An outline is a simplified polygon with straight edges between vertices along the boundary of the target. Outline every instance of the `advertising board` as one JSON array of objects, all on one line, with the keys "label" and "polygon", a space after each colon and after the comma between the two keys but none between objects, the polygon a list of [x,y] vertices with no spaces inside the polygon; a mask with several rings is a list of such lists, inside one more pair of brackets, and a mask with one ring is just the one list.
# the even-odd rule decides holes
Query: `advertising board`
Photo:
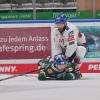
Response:
[{"label": "advertising board", "polygon": [[[4,22],[6,21],[1,21],[0,28],[0,73],[13,74],[24,72],[28,70],[36,69],[38,68],[37,63],[40,59],[45,58],[48,56],[54,56],[54,40],[53,42],[54,36],[54,31],[55,26],[53,21],[46,22],[36,21],[35,22],[31,21],[12,21]],[[84,33],[86,36],[87,43],[86,47],[88,51],[84,59],[82,59],[82,65],[80,66],[81,70],[81,72],[86,73],[99,73],[100,71],[100,20],[90,20],[86,19],[88,20],[78,20],[70,21],[78,27],[80,31]]]}]

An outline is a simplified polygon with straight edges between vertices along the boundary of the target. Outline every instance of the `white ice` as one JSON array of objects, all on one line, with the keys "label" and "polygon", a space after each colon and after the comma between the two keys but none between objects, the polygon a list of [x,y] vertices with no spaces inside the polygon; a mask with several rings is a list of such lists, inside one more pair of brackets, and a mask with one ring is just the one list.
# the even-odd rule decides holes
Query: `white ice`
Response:
[{"label": "white ice", "polygon": [[[25,76],[21,76],[16,78],[11,79],[0,82],[0,100],[100,100],[100,72],[99,74],[93,73],[92,74],[86,73],[88,74],[83,74],[83,76],[82,80],[64,81],[56,81],[52,80],[48,81],[39,81],[38,82],[37,77],[33,77],[32,75]],[[3,78],[3,75],[1,75],[0,78]]]}]

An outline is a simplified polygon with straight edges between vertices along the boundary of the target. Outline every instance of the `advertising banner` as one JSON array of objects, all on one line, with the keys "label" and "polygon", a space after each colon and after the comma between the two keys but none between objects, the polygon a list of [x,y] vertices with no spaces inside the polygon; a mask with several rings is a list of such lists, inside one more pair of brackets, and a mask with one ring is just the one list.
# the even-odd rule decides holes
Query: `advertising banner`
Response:
[{"label": "advertising banner", "polygon": [[[15,74],[27,72],[33,70],[37,70],[38,68],[37,64],[0,64],[0,74],[6,74],[4,73],[9,74]],[[37,72],[34,72],[34,74],[37,74]],[[31,72],[30,74],[32,74]]]},{"label": "advertising banner", "polygon": [[15,28],[0,28],[0,59],[39,59],[44,57],[51,56],[51,28],[49,27],[22,27],[18,28],[19,27]]},{"label": "advertising banner", "polygon": [[86,62],[88,63],[83,63],[80,68],[82,69],[80,69],[82,73],[100,73],[100,62]]},{"label": "advertising banner", "polygon": [[31,12],[15,12],[9,13],[5,12],[7,13],[4,12],[0,14],[0,20],[29,20],[33,19],[33,13]]},{"label": "advertising banner", "polygon": [[[69,10],[65,9],[59,10],[58,9],[54,10],[50,9],[52,10],[44,10],[38,11],[37,9],[36,15],[36,19],[39,20],[47,20],[54,19],[58,14],[63,12],[64,14],[68,16],[68,18],[83,18],[81,19],[88,18],[93,18],[93,12],[91,11],[83,11]],[[5,13],[6,12],[0,13],[0,20],[32,20],[33,18],[33,11],[27,11],[29,12],[24,11],[20,12],[22,11],[18,12],[17,10],[17,12]],[[97,11],[96,14],[96,18],[100,18],[100,11]],[[44,16],[41,16],[42,15]]]},{"label": "advertising banner", "polygon": [[96,13],[96,18],[100,18],[100,10],[97,10]]},{"label": "advertising banner", "polygon": [[[54,56],[54,40],[53,42],[54,36],[54,23],[30,23],[26,24],[21,23],[19,24],[14,23],[12,24],[1,24],[0,29],[0,73],[12,74],[16,74],[32,70],[38,68],[37,63],[40,59],[45,58],[49,56]],[[74,22],[74,24],[78,27],[80,31],[84,33],[86,37],[87,43],[86,42],[87,53],[85,57],[86,58],[81,61],[83,61],[81,67],[81,72],[86,73],[100,73],[100,24],[97,22]]]}]

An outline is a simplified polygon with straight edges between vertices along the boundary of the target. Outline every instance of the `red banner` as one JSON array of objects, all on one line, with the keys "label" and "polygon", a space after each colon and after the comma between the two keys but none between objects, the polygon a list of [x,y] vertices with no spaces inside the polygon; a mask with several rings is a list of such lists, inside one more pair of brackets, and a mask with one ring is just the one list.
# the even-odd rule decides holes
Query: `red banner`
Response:
[{"label": "red banner", "polygon": [[[5,74],[17,74],[29,71],[33,70],[37,70],[38,68],[37,64],[0,64],[0,73]],[[89,63],[83,63],[80,68],[81,72],[84,73],[100,73],[100,62],[97,63],[93,62],[95,63],[91,62]]]},{"label": "red banner", "polygon": [[[37,64],[0,64],[0,73],[5,74],[17,74],[30,71],[33,70],[37,70],[38,68]],[[36,72],[35,72],[33,73],[38,73]]]},{"label": "red banner", "polygon": [[21,27],[19,28],[0,28],[0,59],[34,59],[32,58],[37,59],[44,58],[48,56],[51,56],[51,28],[49,27]]},{"label": "red banner", "polygon": [[100,73],[100,62],[86,62],[88,63],[83,63],[80,68],[81,68],[81,72],[86,73]]}]

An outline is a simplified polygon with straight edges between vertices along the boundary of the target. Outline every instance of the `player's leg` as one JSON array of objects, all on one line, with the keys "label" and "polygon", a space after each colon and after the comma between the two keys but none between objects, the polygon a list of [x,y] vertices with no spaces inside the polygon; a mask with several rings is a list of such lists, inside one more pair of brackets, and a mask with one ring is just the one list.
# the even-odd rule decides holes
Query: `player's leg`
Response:
[{"label": "player's leg", "polygon": [[74,80],[75,79],[75,75],[73,73],[69,72],[70,73],[65,73],[63,76],[63,80]]},{"label": "player's leg", "polygon": [[76,72],[74,73],[76,78],[76,79],[80,79],[82,76],[81,72],[80,71],[80,67],[82,62],[81,59],[82,61],[87,51],[85,47],[83,46],[78,46],[76,53],[76,58],[74,60],[75,64],[76,63],[74,71]]},{"label": "player's leg", "polygon": [[46,80],[46,76],[43,74],[39,74],[38,76],[38,80]]}]

